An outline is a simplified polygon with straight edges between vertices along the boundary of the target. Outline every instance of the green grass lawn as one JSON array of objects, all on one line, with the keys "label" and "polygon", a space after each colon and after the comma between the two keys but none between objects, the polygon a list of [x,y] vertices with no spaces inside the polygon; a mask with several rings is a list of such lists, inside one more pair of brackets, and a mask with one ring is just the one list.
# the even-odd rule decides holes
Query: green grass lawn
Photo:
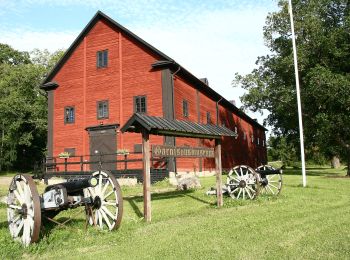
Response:
[{"label": "green grass lawn", "polygon": [[[301,259],[350,259],[350,178],[333,178],[339,175],[344,176],[345,170],[333,170],[316,166],[308,169],[308,187],[304,188],[300,185],[301,181],[300,170],[286,170],[284,176],[284,184],[280,197],[260,197],[254,201],[235,201],[225,197],[223,208],[218,209],[215,204],[217,198],[205,196],[205,191],[210,187],[215,185],[215,177],[201,178],[202,189],[194,191],[178,192],[163,182],[152,187],[152,224],[144,223],[142,217],[142,187],[123,187],[124,199],[124,214],[121,228],[114,232],[100,231],[90,226],[86,231],[84,212],[74,218],[64,229],[51,225],[46,228],[46,235],[42,237],[38,243],[25,248],[13,241],[9,234],[6,218],[6,206],[0,203],[0,259],[19,258],[47,259],[51,258],[106,259],[164,259],[278,259],[282,258]],[[56,217],[62,220],[77,211],[76,210],[62,213]],[[5,195],[8,187],[0,186],[0,196]]]}]

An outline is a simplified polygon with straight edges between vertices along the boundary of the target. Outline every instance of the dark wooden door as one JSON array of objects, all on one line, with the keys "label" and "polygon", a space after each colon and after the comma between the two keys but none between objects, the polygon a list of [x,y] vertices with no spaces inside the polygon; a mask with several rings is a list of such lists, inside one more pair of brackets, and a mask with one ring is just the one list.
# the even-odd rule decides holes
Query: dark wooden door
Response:
[{"label": "dark wooden door", "polygon": [[102,165],[102,169],[109,170],[116,170],[116,162],[111,162],[117,160],[116,153],[117,148],[116,137],[116,129],[102,129],[104,128],[99,129],[94,128],[93,130],[89,130],[90,142],[90,161],[97,163],[90,164],[90,169],[94,171],[98,169],[99,165],[97,164],[101,157]]}]

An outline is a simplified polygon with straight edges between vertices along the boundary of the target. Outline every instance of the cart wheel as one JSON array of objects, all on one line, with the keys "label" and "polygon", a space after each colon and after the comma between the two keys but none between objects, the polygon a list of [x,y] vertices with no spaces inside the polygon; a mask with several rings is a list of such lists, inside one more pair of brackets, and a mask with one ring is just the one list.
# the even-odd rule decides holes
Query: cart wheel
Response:
[{"label": "cart wheel", "polygon": [[110,172],[104,171],[97,171],[92,174],[97,180],[97,184],[95,187],[91,187],[84,189],[84,196],[87,197],[89,196],[92,197],[93,201],[92,207],[87,208],[87,215],[88,221],[90,225],[95,225],[102,229],[107,228],[111,230],[117,229],[120,225],[122,219],[123,209],[123,201],[122,196],[121,189],[117,181],[114,176]]},{"label": "cart wheel", "polygon": [[[260,179],[261,191],[262,194],[278,195],[281,191],[282,187],[282,174],[272,174],[270,175],[260,175]],[[275,168],[269,165],[261,165],[255,170],[275,170]]]},{"label": "cart wheel", "polygon": [[227,183],[228,191],[231,197],[235,199],[253,199],[257,197],[259,193],[258,183],[258,179],[259,179],[258,175],[251,167],[243,165],[239,165],[231,169],[228,175],[227,179]]},{"label": "cart wheel", "polygon": [[23,245],[27,246],[31,243],[38,241],[40,232],[41,222],[41,212],[40,199],[34,182],[31,176],[27,175],[16,175],[12,180],[9,190],[7,201],[7,211],[9,227],[11,235],[15,240],[20,240]]}]

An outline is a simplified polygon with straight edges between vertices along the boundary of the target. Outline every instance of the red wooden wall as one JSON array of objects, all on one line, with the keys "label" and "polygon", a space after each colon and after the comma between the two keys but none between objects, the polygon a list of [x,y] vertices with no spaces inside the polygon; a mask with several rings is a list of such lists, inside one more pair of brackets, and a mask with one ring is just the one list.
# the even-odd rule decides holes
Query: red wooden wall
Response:
[{"label": "red wooden wall", "polygon": [[[100,20],[88,33],[53,79],[60,85],[54,92],[53,155],[56,156],[67,148],[75,148],[77,155],[89,155],[89,134],[84,128],[101,124],[113,124],[118,123],[122,126],[134,112],[133,102],[134,96],[145,95],[147,99],[147,114],[157,116],[163,116],[161,74],[161,70],[151,70],[151,64],[160,59],[157,55],[151,52],[135,40],[128,37]],[[247,164],[255,167],[261,162],[266,160],[266,147],[261,145],[263,139],[265,143],[265,133],[223,107],[219,104],[219,124],[223,124],[234,130],[237,126],[238,138],[224,138],[222,153],[223,168],[229,168],[237,164]],[[194,85],[177,75],[174,80],[174,110],[176,119],[187,120],[203,123],[207,123],[207,112],[210,112],[212,124],[217,122],[216,103],[211,97],[198,91]],[[177,158],[177,171],[193,171],[198,172],[201,166],[203,171],[210,171],[215,169],[214,159],[197,159]],[[141,135],[129,133],[123,134],[117,133],[117,149],[127,149],[133,153],[135,144],[141,144]],[[176,138],[176,146],[204,146],[213,147],[213,141],[187,138]],[[96,102],[101,100],[109,100],[109,119],[97,120]],[[96,52],[108,49],[108,68],[96,68]],[[64,110],[65,106],[75,106],[75,124],[64,124]],[[184,119],[182,105],[184,98],[189,104],[189,117]],[[158,136],[151,136],[150,144],[163,144],[165,138]],[[132,168],[141,168],[141,163],[128,164]],[[245,141],[243,138],[244,131],[247,137]],[[260,142],[258,146],[256,141],[259,136]],[[254,144],[250,139],[254,135]]]}]

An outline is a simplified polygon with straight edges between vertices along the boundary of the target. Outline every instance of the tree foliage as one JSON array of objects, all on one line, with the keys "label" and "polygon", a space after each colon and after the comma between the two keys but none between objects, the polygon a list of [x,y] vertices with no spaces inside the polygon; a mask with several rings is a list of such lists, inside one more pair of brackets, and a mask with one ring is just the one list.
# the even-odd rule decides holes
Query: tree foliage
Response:
[{"label": "tree foliage", "polygon": [[48,70],[53,66],[52,60],[57,60],[57,57],[61,56],[61,51],[52,55],[45,51],[34,50],[31,55],[27,52],[21,52],[16,50],[5,44],[0,44],[0,143],[0,170],[6,168],[26,169],[32,168],[33,164],[41,159],[44,154],[46,145],[47,119],[47,102],[46,93],[40,89],[40,84]]},{"label": "tree foliage", "polygon": [[[293,9],[298,59],[305,138],[306,147],[309,152],[318,149],[329,158],[334,155],[346,158],[350,164],[350,2],[346,0],[294,0]],[[264,29],[264,39],[272,54],[259,57],[256,62],[257,66],[250,74],[243,76],[236,74],[233,86],[241,86],[248,91],[241,99],[245,107],[254,111],[261,111],[266,108],[270,113],[264,123],[273,126],[274,134],[285,138],[291,144],[297,147],[299,140],[297,109],[291,32],[287,0],[282,0],[278,2],[279,10],[268,15]]]}]

